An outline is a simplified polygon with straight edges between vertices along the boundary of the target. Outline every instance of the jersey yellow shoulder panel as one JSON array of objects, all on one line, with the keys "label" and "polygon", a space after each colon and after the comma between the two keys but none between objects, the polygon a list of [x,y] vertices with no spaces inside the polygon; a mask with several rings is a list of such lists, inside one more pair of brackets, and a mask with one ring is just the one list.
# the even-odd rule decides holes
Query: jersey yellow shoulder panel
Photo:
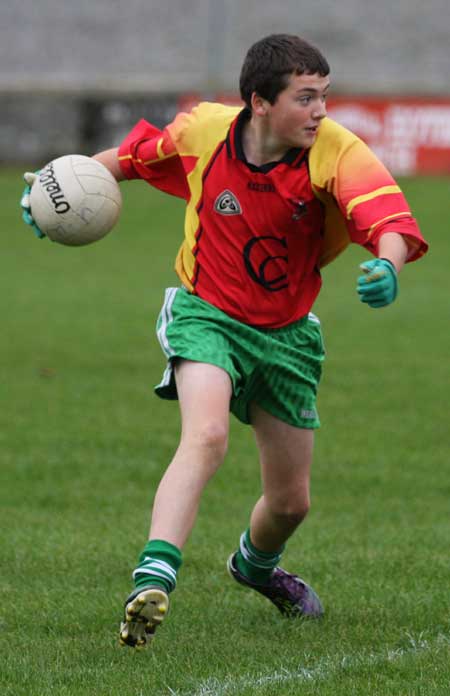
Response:
[{"label": "jersey yellow shoulder panel", "polygon": [[335,177],[336,177],[340,159],[350,148],[360,141],[358,137],[336,122],[329,118],[325,118],[321,123],[316,140],[311,148],[309,157],[311,180],[313,185],[332,192]]},{"label": "jersey yellow shoulder panel", "polygon": [[232,107],[216,103],[202,102],[189,113],[179,113],[175,119],[168,127],[171,138],[180,156],[199,156],[213,151],[218,143],[226,137],[229,128],[233,120],[242,109],[242,107]]},{"label": "jersey yellow shoulder panel", "polygon": [[329,263],[345,249],[350,244],[350,238],[345,218],[339,208],[334,195],[338,173],[339,163],[341,156],[360,140],[355,135],[331,119],[325,117],[320,126],[317,138],[310,151],[309,162],[311,182],[314,193],[324,205],[325,213],[323,246],[320,261],[321,268]]},{"label": "jersey yellow shoulder panel", "polygon": [[178,254],[176,262],[176,269],[184,284],[192,290],[191,280],[194,273],[195,259],[192,253],[192,249],[195,243],[195,235],[199,225],[197,206],[202,193],[202,179],[205,168],[219,143],[224,141],[226,137],[231,124],[243,107],[231,107],[216,103],[202,102],[189,113],[180,113],[168,128],[172,140],[180,157],[195,158],[195,164],[189,168],[187,179],[191,195],[187,205],[185,219],[185,237]]}]

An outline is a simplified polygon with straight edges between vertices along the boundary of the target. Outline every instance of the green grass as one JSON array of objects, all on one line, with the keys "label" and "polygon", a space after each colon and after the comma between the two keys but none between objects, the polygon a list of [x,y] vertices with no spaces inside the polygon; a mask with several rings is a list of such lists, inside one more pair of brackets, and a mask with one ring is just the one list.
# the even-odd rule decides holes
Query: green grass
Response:
[{"label": "green grass", "polygon": [[318,432],[313,475],[313,508],[303,529],[290,541],[283,564],[310,579],[326,606],[326,617],[318,623],[286,622],[265,600],[244,591],[228,579],[224,564],[246,523],[260,484],[251,431],[233,420],[230,450],[224,465],[206,491],[196,528],[188,545],[169,619],[158,633],[152,651],[135,654],[116,645],[122,603],[130,587],[130,574],[146,537],[151,501],[160,477],[177,443],[179,420],[176,404],[159,401],[152,393],[165,364],[153,331],[165,286],[177,283],[172,267],[182,228],[183,205],[140,184],[124,185],[125,208],[118,228],[100,243],[79,250],[36,240],[20,221],[16,206],[21,188],[19,173],[11,170],[2,172],[1,276],[0,511],[1,542],[0,679],[2,696],[158,696],[248,696],[448,694],[450,681],[449,560],[450,531],[449,382],[449,296],[448,179],[417,179],[401,182],[432,249],[428,256],[402,273],[399,301],[385,310],[370,310],[358,301],[354,289],[358,263],[368,256],[355,246],[324,272],[324,288],[316,309],[323,322],[328,355],[319,402],[323,428]]}]

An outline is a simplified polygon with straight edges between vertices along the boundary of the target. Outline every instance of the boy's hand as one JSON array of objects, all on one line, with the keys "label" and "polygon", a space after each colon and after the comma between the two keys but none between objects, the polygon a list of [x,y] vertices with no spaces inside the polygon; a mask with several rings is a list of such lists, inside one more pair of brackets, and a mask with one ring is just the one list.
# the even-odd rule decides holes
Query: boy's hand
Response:
[{"label": "boy's hand", "polygon": [[360,297],[361,301],[366,303],[371,307],[376,308],[388,305],[394,301],[398,293],[398,288],[397,271],[392,263],[386,259],[379,258],[362,263],[360,267],[364,274],[358,278],[357,291]]},{"label": "boy's hand", "polygon": [[38,173],[27,172],[22,176],[27,184],[23,192],[20,203],[22,210],[22,218],[26,224],[32,227],[37,237],[42,238],[46,236],[39,228],[32,216],[30,205],[30,194],[32,185],[37,177]]}]

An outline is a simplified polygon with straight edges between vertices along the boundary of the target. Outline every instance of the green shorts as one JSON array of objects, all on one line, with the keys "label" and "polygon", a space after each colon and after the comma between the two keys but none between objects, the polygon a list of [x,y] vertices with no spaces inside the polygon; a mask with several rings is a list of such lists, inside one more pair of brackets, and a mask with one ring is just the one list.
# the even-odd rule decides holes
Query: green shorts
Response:
[{"label": "green shorts", "polygon": [[168,362],[162,381],[155,389],[156,395],[168,399],[177,399],[177,392],[174,376],[173,363],[179,358],[216,365],[226,371],[230,375],[233,391],[230,407],[231,412],[242,422],[250,423],[249,407],[253,401],[272,415],[289,424],[303,428],[317,428],[320,424],[316,408],[317,387],[320,380],[324,351],[319,319],[312,313],[285,327],[277,329],[262,329],[239,322],[207,302],[179,287],[166,289],[164,303],[157,321],[157,335]]}]

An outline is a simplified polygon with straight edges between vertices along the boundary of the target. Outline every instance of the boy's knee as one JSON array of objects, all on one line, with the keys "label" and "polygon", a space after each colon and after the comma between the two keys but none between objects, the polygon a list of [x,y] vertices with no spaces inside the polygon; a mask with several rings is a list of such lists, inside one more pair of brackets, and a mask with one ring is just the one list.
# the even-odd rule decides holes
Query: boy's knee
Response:
[{"label": "boy's knee", "polygon": [[212,457],[215,460],[222,460],[225,456],[228,445],[228,428],[221,423],[213,421],[206,421],[201,426],[194,429],[182,437],[182,443],[199,450],[208,457]]},{"label": "boy's knee", "polygon": [[273,515],[279,518],[287,521],[293,526],[300,524],[306,517],[310,508],[310,502],[309,495],[301,493],[297,495],[282,496],[272,500],[269,500],[269,507]]}]

